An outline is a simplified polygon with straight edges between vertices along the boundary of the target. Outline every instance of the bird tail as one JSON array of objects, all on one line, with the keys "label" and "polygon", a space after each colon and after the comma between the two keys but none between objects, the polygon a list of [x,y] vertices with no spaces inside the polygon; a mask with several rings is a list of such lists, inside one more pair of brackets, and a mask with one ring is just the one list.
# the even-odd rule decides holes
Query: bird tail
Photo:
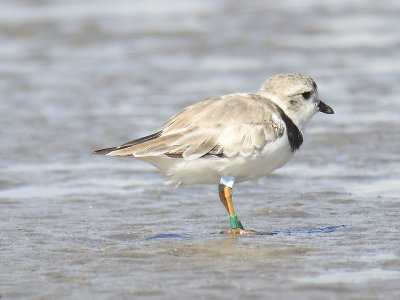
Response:
[{"label": "bird tail", "polygon": [[109,153],[118,149],[118,147],[110,147],[112,148],[108,148],[97,150],[93,152],[94,154],[107,155]]},{"label": "bird tail", "polygon": [[[156,139],[161,136],[162,132],[163,131],[158,131],[158,132],[129,142],[122,145],[115,147],[113,147],[97,150],[92,153],[97,154],[106,155],[110,153],[111,152],[118,150],[121,150],[132,147],[132,146],[139,145],[146,142]],[[128,154],[131,155],[133,154]]]}]

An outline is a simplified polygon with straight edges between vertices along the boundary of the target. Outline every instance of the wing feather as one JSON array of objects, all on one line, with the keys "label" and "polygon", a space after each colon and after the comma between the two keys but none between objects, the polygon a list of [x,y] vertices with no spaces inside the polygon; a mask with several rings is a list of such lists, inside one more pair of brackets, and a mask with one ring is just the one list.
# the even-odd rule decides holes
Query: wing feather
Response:
[{"label": "wing feather", "polygon": [[165,155],[173,157],[181,157],[188,160],[210,155],[229,157],[240,155],[249,156],[261,149],[267,144],[274,141],[283,135],[285,128],[285,123],[281,120],[277,106],[267,98],[254,94],[232,94],[224,96],[209,98],[186,108],[169,119],[159,132],[123,145],[107,154],[113,156],[120,156],[131,155],[137,157]]}]

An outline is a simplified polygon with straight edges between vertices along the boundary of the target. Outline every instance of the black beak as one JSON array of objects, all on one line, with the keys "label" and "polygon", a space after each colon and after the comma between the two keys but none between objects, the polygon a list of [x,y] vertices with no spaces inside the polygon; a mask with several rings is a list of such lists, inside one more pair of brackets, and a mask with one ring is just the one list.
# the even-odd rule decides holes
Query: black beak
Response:
[{"label": "black beak", "polygon": [[324,113],[327,114],[334,114],[334,112],[332,108],[328,105],[321,101],[320,101],[318,105],[318,107],[319,111]]}]

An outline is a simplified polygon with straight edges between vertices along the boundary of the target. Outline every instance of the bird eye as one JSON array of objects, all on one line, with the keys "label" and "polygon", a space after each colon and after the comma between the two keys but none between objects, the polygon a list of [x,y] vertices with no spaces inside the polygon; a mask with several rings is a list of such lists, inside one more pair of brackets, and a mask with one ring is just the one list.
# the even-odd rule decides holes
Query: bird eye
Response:
[{"label": "bird eye", "polygon": [[305,91],[307,92],[304,92],[300,95],[302,95],[304,99],[309,99],[311,95],[311,92],[309,91]]}]

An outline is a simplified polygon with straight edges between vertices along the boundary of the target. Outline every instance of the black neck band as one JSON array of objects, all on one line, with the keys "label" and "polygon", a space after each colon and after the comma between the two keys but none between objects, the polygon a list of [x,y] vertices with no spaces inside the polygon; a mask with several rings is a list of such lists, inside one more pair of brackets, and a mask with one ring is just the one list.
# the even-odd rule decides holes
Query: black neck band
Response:
[{"label": "black neck band", "polygon": [[278,106],[277,107],[281,117],[285,123],[286,126],[288,139],[291,147],[292,152],[294,152],[298,149],[299,149],[303,142],[303,136],[300,130],[299,129],[290,117],[288,117],[286,113]]}]

